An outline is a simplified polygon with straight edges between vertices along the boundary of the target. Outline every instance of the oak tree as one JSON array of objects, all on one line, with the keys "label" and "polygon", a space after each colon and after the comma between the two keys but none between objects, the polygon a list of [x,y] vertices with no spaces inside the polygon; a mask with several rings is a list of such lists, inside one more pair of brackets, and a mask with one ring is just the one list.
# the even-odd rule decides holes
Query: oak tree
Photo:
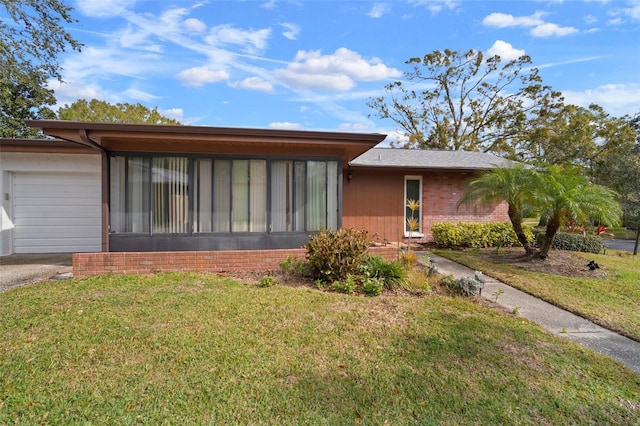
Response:
[{"label": "oak tree", "polygon": [[58,119],[63,120],[90,122],[126,123],[135,124],[158,124],[177,125],[182,124],[178,121],[164,116],[158,111],[157,107],[151,109],[139,103],[135,104],[125,103],[110,104],[106,102],[95,99],[88,101],[84,99],[80,99],[71,104],[59,108],[58,113]]}]

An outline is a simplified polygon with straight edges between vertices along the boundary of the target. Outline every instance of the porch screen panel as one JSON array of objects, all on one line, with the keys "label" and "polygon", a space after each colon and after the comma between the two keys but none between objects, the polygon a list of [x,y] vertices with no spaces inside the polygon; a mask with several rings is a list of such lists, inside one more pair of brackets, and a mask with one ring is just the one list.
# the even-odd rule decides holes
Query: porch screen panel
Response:
[{"label": "porch screen panel", "polygon": [[111,157],[110,162],[110,232],[120,233],[126,231],[126,206],[125,197],[126,161],[124,157]]},{"label": "porch screen panel", "polygon": [[271,163],[271,230],[274,232],[286,232],[292,230],[292,162],[288,161],[275,161]]},{"label": "porch screen panel", "polygon": [[128,161],[127,205],[128,209],[127,222],[127,231],[135,233],[148,233],[150,229],[150,212],[149,208],[150,204],[150,162],[148,158],[144,158],[130,157]]},{"label": "porch screen panel", "polygon": [[327,222],[326,227],[332,229],[337,229],[338,225],[338,163],[335,161],[329,161],[327,164]]},{"label": "porch screen panel", "polygon": [[307,164],[307,210],[306,214],[307,226],[307,231],[314,231],[322,228],[326,228],[327,210],[327,162],[309,161]]},{"label": "porch screen panel", "polygon": [[306,229],[305,215],[306,197],[306,162],[296,161],[294,167],[294,210],[295,214],[294,219],[294,231],[305,231]]},{"label": "porch screen panel", "polygon": [[233,160],[232,181],[232,232],[249,232],[248,222],[249,214],[249,160]]},{"label": "porch screen panel", "polygon": [[231,160],[214,160],[213,165],[213,228],[213,232],[229,232],[231,228],[230,220],[231,214]]},{"label": "porch screen panel", "polygon": [[212,185],[212,161],[209,159],[199,159],[194,162],[194,215],[194,232],[212,232],[213,226],[213,201],[212,196],[213,192]]},{"label": "porch screen panel", "polygon": [[249,175],[249,232],[266,232],[267,193],[267,172],[265,160],[250,160]]}]

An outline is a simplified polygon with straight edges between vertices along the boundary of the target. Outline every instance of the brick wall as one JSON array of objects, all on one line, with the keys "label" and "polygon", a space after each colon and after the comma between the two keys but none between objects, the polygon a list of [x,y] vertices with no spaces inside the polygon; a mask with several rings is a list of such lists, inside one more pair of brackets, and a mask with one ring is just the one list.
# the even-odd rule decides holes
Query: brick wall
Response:
[{"label": "brick wall", "polygon": [[[287,249],[285,250],[252,250],[230,251],[191,251],[169,252],[114,252],[92,253],[77,253],[73,255],[73,271],[74,277],[82,277],[109,274],[149,274],[158,272],[181,271],[220,273],[237,271],[250,272],[264,272],[277,270],[280,262],[290,256],[294,258],[305,259],[305,249]],[[396,246],[372,247],[370,251],[389,260],[397,259],[398,250]]]}]

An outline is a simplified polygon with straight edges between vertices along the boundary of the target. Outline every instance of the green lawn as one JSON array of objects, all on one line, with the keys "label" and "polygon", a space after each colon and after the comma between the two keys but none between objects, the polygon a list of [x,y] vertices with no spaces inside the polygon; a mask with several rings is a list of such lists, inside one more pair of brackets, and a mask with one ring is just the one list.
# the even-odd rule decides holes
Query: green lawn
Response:
[{"label": "green lawn", "polygon": [[0,293],[0,424],[275,424],[279,425],[406,424],[637,424],[640,418],[640,377],[606,357],[544,332],[532,323],[472,301],[432,295],[421,298],[393,296],[370,298],[320,292],[312,288],[276,286],[267,288],[226,279],[195,274],[164,274],[152,276],[110,276],[43,283]]},{"label": "green lawn", "polygon": [[[640,256],[633,256],[629,253],[610,250],[606,255],[579,253],[573,253],[578,264],[585,265],[591,260],[595,260],[601,268],[596,277],[568,277],[544,273],[527,271],[510,265],[491,260],[472,250],[463,251],[435,250],[435,253],[485,273],[503,282],[591,320],[596,323],[625,335],[640,342]],[[550,258],[555,254],[551,251]]]}]

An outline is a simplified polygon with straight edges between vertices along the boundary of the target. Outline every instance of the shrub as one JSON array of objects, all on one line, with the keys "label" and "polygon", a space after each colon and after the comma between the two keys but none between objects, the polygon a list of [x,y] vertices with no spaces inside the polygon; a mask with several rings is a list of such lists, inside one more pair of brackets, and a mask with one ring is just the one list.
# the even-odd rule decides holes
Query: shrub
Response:
[{"label": "shrub", "polygon": [[481,288],[481,283],[473,277],[462,277],[457,280],[450,276],[446,276],[441,279],[441,283],[444,285],[448,292],[454,295],[469,297],[479,295]]},{"label": "shrub", "polygon": [[[557,232],[552,243],[552,249],[581,252],[596,253],[601,253],[604,249],[604,244],[602,238],[598,236],[590,235],[575,234],[563,232]],[[544,231],[535,231],[535,242],[538,247],[542,246],[545,234]]]},{"label": "shrub", "polygon": [[407,275],[407,271],[400,262],[394,261],[388,261],[381,257],[368,255],[364,259],[363,265],[361,269],[361,272],[363,276],[363,286],[368,277],[369,278],[380,280],[385,288],[392,289],[403,283]]},{"label": "shrub", "polygon": [[343,228],[338,230],[321,230],[311,235],[309,242],[305,245],[310,272],[314,279],[330,283],[345,280],[348,274],[357,274],[367,252],[368,246],[368,240],[366,231],[358,231],[351,229]]},{"label": "shrub", "polygon": [[[460,222],[456,223],[448,222],[441,222],[433,225],[432,230],[434,241],[438,246],[447,248],[466,247],[474,248],[495,247],[504,247],[519,246],[520,244],[510,222],[481,223],[471,222]],[[527,225],[523,225],[524,232],[529,240],[533,241],[533,234],[531,228]]]}]

